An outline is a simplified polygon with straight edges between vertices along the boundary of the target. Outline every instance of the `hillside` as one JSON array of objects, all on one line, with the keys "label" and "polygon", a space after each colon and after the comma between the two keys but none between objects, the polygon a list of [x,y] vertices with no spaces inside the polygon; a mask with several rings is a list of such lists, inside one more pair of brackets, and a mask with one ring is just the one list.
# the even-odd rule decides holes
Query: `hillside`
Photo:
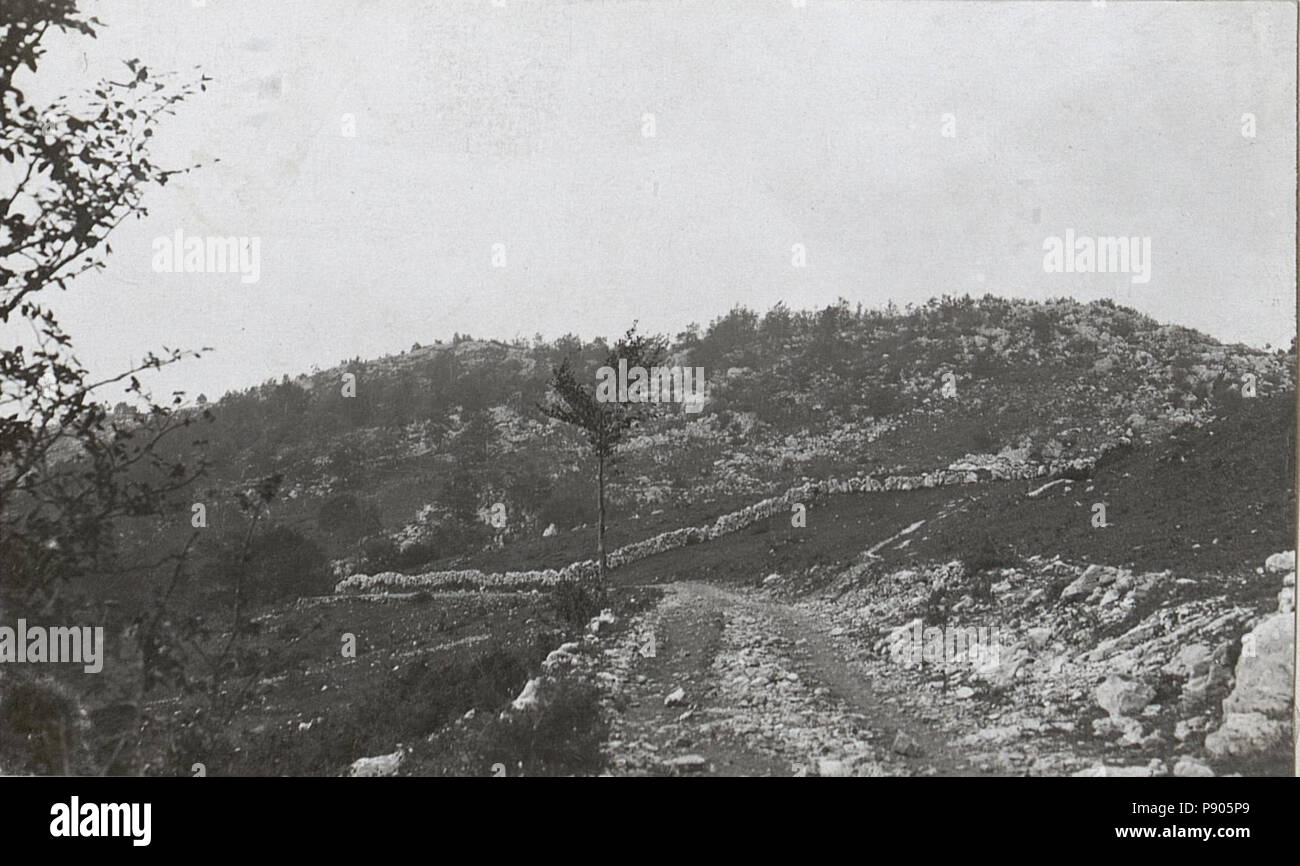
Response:
[{"label": "hillside", "polygon": [[[589,573],[595,545],[593,468],[574,433],[537,412],[551,367],[567,357],[592,370],[608,347],[571,338],[528,346],[461,339],[252,388],[191,412],[203,438],[169,447],[175,462],[210,461],[202,486],[172,503],[173,518],[123,524],[118,542],[124,558],[144,562],[195,537],[183,570],[167,563],[104,575],[91,589],[115,600],[102,614],[122,635],[123,671],[153,666],[159,677],[143,707],[168,724],[141,727],[137,746],[152,774],[203,761],[216,773],[373,773],[449,774],[730,773],[845,775],[964,773],[1281,772],[1288,765],[1274,692],[1295,580],[1277,554],[1294,548],[1294,354],[1233,347],[1107,303],[1033,302],[945,298],[910,310],[733,313],[671,342],[673,361],[706,369],[707,410],[693,415],[670,406],[622,444],[609,482],[611,571],[607,615],[576,579]],[[232,715],[218,733],[205,724],[202,687],[167,677],[188,665],[166,647],[235,642],[221,613],[241,585],[256,611],[234,663],[243,686],[219,697]],[[910,628],[998,628],[1002,664],[975,672],[962,660],[900,666],[888,643]],[[146,659],[127,637],[163,592],[174,608]],[[92,724],[86,748],[102,760],[123,759],[115,729]],[[265,522],[247,522],[248,490],[274,475]],[[136,704],[106,679],[89,715]],[[1242,638],[1259,633],[1261,655],[1240,659]],[[194,534],[193,503],[205,505],[207,525]]]},{"label": "hillside", "polygon": [[[844,304],[815,313],[735,311],[702,331],[691,327],[670,346],[676,363],[703,366],[709,381],[708,411],[692,416],[673,409],[637,431],[623,447],[608,490],[614,526],[664,513],[665,526],[682,525],[673,515],[699,507],[766,495],[800,480],[862,471],[904,473],[946,466],[971,456],[999,454],[1014,461],[1090,460],[1115,443],[1157,443],[1179,426],[1194,426],[1235,401],[1245,377],[1253,374],[1260,397],[1294,390],[1292,366],[1283,355],[1220,345],[1208,337],[1105,303],[1007,301],[943,298],[910,310],[852,311]],[[606,345],[570,338],[527,346],[468,340],[417,348],[398,356],[348,364],[224,397],[210,408],[216,420],[202,429],[212,470],[209,497],[220,510],[231,492],[275,471],[284,475],[284,497],[277,518],[311,533],[343,570],[414,569],[475,562],[486,544],[479,512],[501,502],[507,515],[506,546],[528,542],[553,523],[561,534],[591,522],[591,469],[581,458],[572,432],[545,421],[535,409],[552,366],[568,356],[593,370]],[[321,507],[338,497],[338,520],[321,522]],[[347,374],[355,376],[355,397],[343,396]],[[948,375],[957,396],[941,396]]]},{"label": "hillside", "polygon": [[[364,753],[392,757],[403,774],[490,773],[748,774],[811,775],[1288,773],[1291,764],[1276,688],[1289,689],[1290,649],[1273,635],[1293,618],[1293,579],[1286,557],[1271,556],[1293,538],[1294,500],[1277,465],[1293,417],[1287,395],[1276,395],[1150,446],[1113,453],[1084,479],[1073,474],[1044,491],[1045,479],[834,493],[810,498],[807,527],[795,527],[783,511],[711,539],[616,567],[613,627],[576,629],[544,591],[346,593],[268,613],[262,644],[270,654],[312,621],[319,645],[265,684],[228,759],[241,772],[327,772]],[[898,664],[890,643],[914,622],[924,627],[998,628],[998,664],[984,671],[962,663]],[[1130,555],[1074,505],[1075,487],[1108,490],[1123,537],[1149,541]],[[1209,512],[1192,497],[1174,497],[1187,468],[1224,470]],[[368,635],[361,659],[327,661],[330,636],[345,628]],[[972,542],[997,528],[1020,549],[1010,552]],[[431,709],[402,722],[393,707],[406,703]],[[1243,511],[1238,523],[1213,514],[1215,504]],[[1214,526],[1219,544],[1196,540]]]}]

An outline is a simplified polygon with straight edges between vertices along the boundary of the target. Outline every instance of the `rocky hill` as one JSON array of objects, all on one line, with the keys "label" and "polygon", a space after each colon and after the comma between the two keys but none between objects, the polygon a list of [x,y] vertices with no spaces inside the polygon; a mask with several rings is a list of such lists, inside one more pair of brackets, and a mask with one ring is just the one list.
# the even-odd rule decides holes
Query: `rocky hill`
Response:
[{"label": "rocky hill", "polygon": [[[213,465],[201,491],[210,529],[191,550],[191,580],[172,587],[164,575],[105,580],[123,628],[159,587],[176,590],[177,626],[224,641],[215,610],[231,574],[242,574],[258,612],[239,666],[255,672],[219,739],[168,739],[150,773],[199,759],[227,773],[412,773],[1113,774],[1289,773],[1293,581],[1294,515],[1294,353],[1236,348],[1106,303],[941,299],[914,310],[738,311],[672,341],[673,362],[705,367],[707,410],[696,415],[671,407],[637,429],[620,449],[610,483],[611,610],[597,617],[574,580],[593,573],[593,470],[574,433],[536,412],[551,367],[567,356],[593,372],[607,346],[571,338],[528,346],[460,339],[266,385],[213,403],[203,452]],[[177,519],[124,526],[120,545],[143,555],[181,543],[191,528],[189,501],[176,503]],[[247,557],[231,543],[248,532],[236,496],[274,473],[279,491]],[[161,689],[149,706],[194,733],[202,716],[188,693]],[[931,633],[977,636],[956,653],[897,652]],[[356,656],[339,655],[340,634],[358,642]]]},{"label": "rocky hill", "polygon": [[[1166,326],[1109,303],[1007,301],[945,298],[908,310],[851,310],[845,302],[818,312],[793,313],[779,306],[762,316],[739,308],[702,331],[692,326],[670,345],[674,363],[703,366],[709,383],[706,412],[689,415],[674,407],[635,431],[623,448],[608,490],[614,525],[638,519],[673,529],[704,502],[715,513],[816,477],[924,472],[963,463],[1093,461],[1110,448],[1156,443],[1240,405],[1243,386],[1261,398],[1295,390],[1291,355],[1227,346],[1185,328]],[[590,522],[591,478],[574,435],[536,412],[551,367],[567,356],[593,373],[606,344],[573,338],[513,345],[460,338],[373,361],[357,361],[227,396],[210,407],[216,421],[205,430],[213,499],[276,471],[284,476],[283,518],[307,529],[344,571],[473,566],[490,540],[480,530],[484,510],[500,504],[508,518],[503,543],[528,545],[552,524],[561,535]],[[322,519],[321,508],[338,497],[336,520]]]}]

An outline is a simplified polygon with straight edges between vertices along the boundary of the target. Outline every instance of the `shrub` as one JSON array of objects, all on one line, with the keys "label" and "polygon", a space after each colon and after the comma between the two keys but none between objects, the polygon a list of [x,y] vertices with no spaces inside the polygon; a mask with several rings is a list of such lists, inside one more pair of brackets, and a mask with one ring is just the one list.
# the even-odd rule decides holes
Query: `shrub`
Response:
[{"label": "shrub", "polygon": [[1000,448],[1000,443],[997,437],[987,430],[975,430],[971,437],[971,443],[973,450],[977,453],[996,453]]},{"label": "shrub", "polygon": [[538,513],[538,523],[544,527],[553,523],[560,529],[566,530],[591,520],[594,512],[593,498],[589,490],[574,483],[567,483],[558,486],[550,496],[542,504]]},{"label": "shrub", "polygon": [[330,498],[322,505],[318,514],[318,526],[322,531],[345,543],[351,543],[361,537],[377,531],[380,527],[380,521],[376,508],[365,505],[353,494],[340,494]]},{"label": "shrub", "polygon": [[393,559],[395,566],[400,570],[411,570],[422,566],[436,558],[436,551],[432,544],[425,542],[414,542],[402,547]]},{"label": "shrub", "polygon": [[231,596],[241,575],[245,600],[255,604],[267,604],[331,592],[334,582],[328,567],[328,558],[317,543],[293,528],[286,526],[274,526],[254,536],[245,555],[243,538],[235,534],[225,536],[207,556],[202,568],[206,577],[205,584],[221,596]]},{"label": "shrub", "polygon": [[904,410],[906,402],[897,389],[887,384],[876,386],[869,386],[863,394],[865,408],[868,414],[875,418],[883,418],[897,414]]},{"label": "shrub", "polygon": [[603,589],[583,580],[566,580],[557,584],[552,592],[552,606],[556,613],[570,628],[580,629],[593,617],[599,614],[605,604],[606,598]]},{"label": "shrub", "polygon": [[276,526],[253,539],[250,579],[247,584],[250,598],[257,603],[269,603],[330,592],[332,585],[327,566],[327,558],[319,545],[298,531],[288,526]]},{"label": "shrub", "polygon": [[1055,324],[1054,317],[1045,310],[1036,310],[1031,314],[1029,326],[1035,342],[1041,346],[1049,346],[1054,338],[1055,334]]},{"label": "shrub", "polygon": [[495,763],[505,763],[511,775],[548,776],[599,773],[604,761],[600,750],[608,729],[601,712],[599,690],[592,684],[577,680],[561,679],[546,682],[540,692],[539,706],[534,712],[506,714],[503,718],[494,718],[479,732],[475,746],[481,765],[488,767]]},{"label": "shrub", "polygon": [[17,674],[0,677],[0,771],[7,775],[33,774],[42,775],[85,773],[89,771],[86,749],[87,724],[80,704],[72,692],[54,680]]},{"label": "shrub", "polygon": [[395,569],[399,553],[398,546],[394,540],[384,535],[374,535],[364,539],[361,544],[362,561],[361,563],[362,571],[372,574],[384,571],[390,571]]},{"label": "shrub", "polygon": [[1076,482],[1082,482],[1088,480],[1092,472],[1092,468],[1088,466],[1075,466],[1071,465],[1064,468],[1059,472],[1057,477]]},{"label": "shrub", "polygon": [[[545,644],[535,639],[513,647],[492,646],[481,654],[439,664],[421,661],[387,673],[374,680],[343,705],[336,706],[306,730],[278,726],[257,734],[223,732],[213,740],[203,737],[197,726],[189,725],[173,747],[168,765],[183,772],[195,760],[223,766],[223,775],[339,775],[358,757],[392,752],[398,743],[418,745],[473,708],[481,718],[492,718],[517,695],[545,653]],[[460,758],[477,755],[475,743],[459,743]],[[557,751],[564,752],[569,744],[557,744]],[[560,729],[553,722],[547,731]]]},{"label": "shrub", "polygon": [[973,576],[990,569],[1007,567],[1014,564],[1014,557],[1009,547],[994,540],[990,534],[986,533],[976,547],[960,558],[968,575]]},{"label": "shrub", "polygon": [[1107,449],[1099,456],[1094,465],[1094,472],[1122,463],[1128,456],[1134,453],[1135,449],[1132,443],[1117,443]]}]

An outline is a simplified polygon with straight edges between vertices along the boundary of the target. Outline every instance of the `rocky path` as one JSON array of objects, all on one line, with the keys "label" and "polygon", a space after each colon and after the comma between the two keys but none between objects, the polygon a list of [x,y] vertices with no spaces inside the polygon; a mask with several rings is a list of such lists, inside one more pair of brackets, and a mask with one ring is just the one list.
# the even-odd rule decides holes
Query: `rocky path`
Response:
[{"label": "rocky path", "polygon": [[655,775],[978,775],[937,722],[911,713],[905,697],[877,691],[860,666],[851,663],[830,633],[833,626],[809,611],[763,599],[758,592],[685,581],[668,586],[661,605],[637,618],[607,655],[602,674],[614,709],[608,750],[609,766],[614,774]]}]

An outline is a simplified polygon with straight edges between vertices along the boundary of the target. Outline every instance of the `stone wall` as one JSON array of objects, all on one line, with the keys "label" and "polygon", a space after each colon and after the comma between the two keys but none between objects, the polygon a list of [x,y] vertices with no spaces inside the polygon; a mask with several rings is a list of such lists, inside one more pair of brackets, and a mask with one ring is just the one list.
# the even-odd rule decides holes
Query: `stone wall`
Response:
[{"label": "stone wall", "polygon": [[[861,475],[848,478],[808,481],[781,494],[719,517],[712,524],[672,530],[617,549],[607,555],[610,568],[622,566],[671,550],[714,539],[790,511],[795,503],[811,504],[827,496],[868,492],[901,491],[979,483],[990,480],[1029,480],[1088,465],[1086,460],[1059,461],[1048,463],[1015,463],[1004,460],[973,468],[949,468],[920,475],[884,476]],[[341,580],[335,587],[336,593],[363,592],[470,589],[527,591],[552,587],[561,581],[593,578],[599,573],[595,560],[584,560],[561,568],[521,572],[487,573],[476,570],[443,571],[412,575],[388,571],[373,575],[356,574]]]}]

